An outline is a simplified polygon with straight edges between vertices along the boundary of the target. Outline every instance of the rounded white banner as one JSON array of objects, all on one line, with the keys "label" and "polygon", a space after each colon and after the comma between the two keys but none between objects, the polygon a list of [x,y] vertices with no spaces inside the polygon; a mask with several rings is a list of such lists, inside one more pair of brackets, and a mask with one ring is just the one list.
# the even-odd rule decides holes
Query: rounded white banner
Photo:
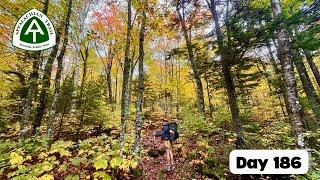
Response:
[{"label": "rounded white banner", "polygon": [[234,174],[303,174],[307,173],[309,166],[309,153],[305,150],[233,150],[229,156],[229,167],[230,171]]}]

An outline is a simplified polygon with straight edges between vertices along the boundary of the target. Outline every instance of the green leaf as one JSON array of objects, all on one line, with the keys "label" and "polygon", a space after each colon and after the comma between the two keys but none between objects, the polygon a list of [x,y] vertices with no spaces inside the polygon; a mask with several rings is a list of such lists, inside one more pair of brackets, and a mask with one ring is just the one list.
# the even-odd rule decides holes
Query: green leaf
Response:
[{"label": "green leaf", "polygon": [[102,169],[106,169],[108,164],[106,163],[108,163],[107,160],[103,159],[99,159],[94,162],[94,166],[97,170]]},{"label": "green leaf", "polygon": [[104,172],[100,171],[94,173],[94,178],[102,178],[104,180],[111,180],[111,177],[109,175]]},{"label": "green leaf", "polygon": [[117,157],[113,158],[110,162],[110,164],[112,168],[119,167],[122,163],[123,159],[120,157]]},{"label": "green leaf", "polygon": [[66,176],[64,180],[79,180],[79,175],[75,174],[77,175],[68,175],[67,178]]},{"label": "green leaf", "polygon": [[77,157],[71,160],[72,165],[77,166],[80,164],[81,160],[81,158]]}]

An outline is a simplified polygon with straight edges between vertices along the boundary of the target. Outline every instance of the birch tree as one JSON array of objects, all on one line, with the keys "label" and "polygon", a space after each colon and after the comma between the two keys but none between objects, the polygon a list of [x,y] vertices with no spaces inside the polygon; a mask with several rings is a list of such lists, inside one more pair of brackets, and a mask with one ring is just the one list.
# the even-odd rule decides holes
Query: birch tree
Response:
[{"label": "birch tree", "polygon": [[[278,26],[276,30],[276,34],[278,42],[278,53],[279,59],[281,63],[282,75],[284,80],[285,88],[285,92],[288,104],[288,109],[287,109],[294,133],[296,137],[297,146],[302,149],[306,147],[306,145],[303,134],[302,115],[302,108],[299,102],[299,97],[298,97],[296,81],[294,75],[291,46],[290,47],[289,36],[288,32],[284,27]],[[273,15],[276,20],[282,20],[282,12],[279,0],[270,0]]]},{"label": "birch tree", "polygon": [[135,130],[135,136],[134,153],[139,156],[140,155],[140,151],[141,129],[143,121],[142,112],[143,102],[144,82],[144,44],[145,34],[146,18],[147,20],[145,9],[146,3],[144,0],[142,3],[144,7],[141,7],[141,22],[139,34],[139,52],[138,63],[139,73],[137,89],[136,111]]},{"label": "birch tree", "polygon": [[65,54],[68,41],[70,19],[72,10],[72,0],[68,0],[67,10],[65,22],[63,39],[63,43],[61,48],[60,53],[57,58],[58,66],[56,75],[55,80],[55,88],[52,102],[50,108],[49,113],[49,117],[47,127],[46,137],[49,141],[49,147],[51,146],[52,138],[52,134],[54,122],[56,115],[57,103],[60,91],[60,86],[61,75],[63,68],[63,61],[62,63]]},{"label": "birch tree", "polygon": [[125,54],[123,70],[123,76],[121,104],[121,119],[120,146],[120,151],[119,153],[121,157],[123,153],[123,149],[125,141],[125,136],[127,124],[128,117],[129,103],[129,84],[130,64],[130,57],[129,57],[131,33],[132,26],[131,21],[132,12],[131,5],[131,0],[128,0],[127,7],[127,30],[126,37]]}]

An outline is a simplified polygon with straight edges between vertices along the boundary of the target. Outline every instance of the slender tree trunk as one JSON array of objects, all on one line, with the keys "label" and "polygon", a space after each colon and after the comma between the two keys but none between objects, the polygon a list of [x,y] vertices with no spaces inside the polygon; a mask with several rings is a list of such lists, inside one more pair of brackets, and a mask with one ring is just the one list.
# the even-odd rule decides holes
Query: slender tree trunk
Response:
[{"label": "slender tree trunk", "polygon": [[118,72],[119,68],[117,66],[116,72],[115,87],[114,97],[114,101],[115,109],[116,109],[117,102],[119,102],[117,100],[118,96],[117,98],[118,92]]},{"label": "slender tree trunk", "polygon": [[[112,61],[113,57],[111,48],[112,44],[112,42],[110,42],[108,46],[108,50],[107,63],[105,63],[103,58],[100,54],[98,50],[97,51],[98,54],[101,60],[103,66],[104,66],[106,82],[107,83],[108,99],[108,103],[111,107],[113,112],[113,103],[112,82],[111,77]],[[97,49],[97,44],[96,47]]]},{"label": "slender tree trunk", "polygon": [[144,69],[143,65],[144,57],[144,38],[146,19],[146,15],[145,10],[142,10],[142,14],[141,25],[139,35],[139,65],[138,63],[139,68],[138,87],[137,93],[136,108],[136,114],[135,137],[134,152],[138,157],[140,154],[140,145],[141,133],[141,129],[143,122],[142,112],[143,102],[144,82]]},{"label": "slender tree trunk", "polygon": [[33,125],[32,134],[35,134],[40,131],[39,130],[41,123],[42,120],[45,113],[46,107],[47,109],[48,98],[50,87],[51,75],[53,64],[54,61],[57,55],[59,48],[61,32],[62,26],[65,24],[64,21],[61,21],[61,24],[57,32],[56,40],[56,44],[53,48],[46,63],[44,72],[42,85],[42,89],[40,93],[39,101],[39,105],[37,107],[35,119],[34,118]]},{"label": "slender tree trunk", "polygon": [[[82,59],[81,50],[81,44],[84,38],[84,27],[86,16],[86,12],[81,12],[78,20],[79,20],[79,34],[76,38],[76,42],[75,46],[76,52],[74,72],[73,87],[72,97],[71,108],[71,112],[75,114],[78,107],[78,105],[77,104],[79,99],[78,92],[79,81],[80,71],[81,57]],[[87,10],[82,10],[85,11]]]},{"label": "slender tree trunk", "polygon": [[108,59],[106,67],[106,78],[107,82],[108,96],[108,102],[109,104],[112,108],[113,111],[113,105],[112,107],[113,102],[112,83],[111,77],[112,61],[113,57],[112,52],[112,47],[111,49],[112,43],[111,41],[109,44],[108,50],[109,48],[108,53]]},{"label": "slender tree trunk", "polygon": [[[195,61],[192,47],[191,38],[188,34],[187,29],[185,23],[185,19],[184,15],[181,15],[179,6],[177,4],[176,10],[179,16],[179,18],[182,28],[183,35],[186,43],[188,54],[188,58],[191,64],[192,69],[193,71],[193,75],[195,79],[197,92],[197,101],[198,111],[201,115],[205,117],[204,97],[203,92],[203,88],[199,71],[198,72],[198,67]],[[182,10],[184,14],[184,6],[182,1]]]},{"label": "slender tree trunk", "polygon": [[[299,100],[296,83],[294,75],[293,63],[290,49],[291,49],[287,31],[279,26],[276,31],[278,42],[278,53],[279,59],[281,63],[282,72],[285,85],[285,91],[289,107],[288,111],[289,117],[291,121],[294,133],[296,137],[297,142],[297,146],[302,149],[306,147],[303,134],[302,115],[302,109]],[[279,0],[270,0],[273,13],[275,19],[281,18],[281,9]]]},{"label": "slender tree trunk", "polygon": [[119,154],[121,157],[123,153],[123,149],[125,141],[125,136],[127,124],[128,115],[129,101],[129,80],[130,66],[130,62],[129,53],[130,49],[131,29],[131,15],[132,17],[131,8],[131,0],[128,0],[128,10],[127,30],[126,41],[125,52],[125,56],[123,72],[122,94],[121,103],[121,123],[120,142],[120,150]]},{"label": "slender tree trunk", "polygon": [[27,126],[30,117],[32,106],[32,102],[35,90],[37,85],[37,82],[39,75],[38,73],[39,67],[37,56],[38,58],[37,54],[36,57],[32,57],[33,61],[33,69],[29,76],[28,83],[29,84],[27,96],[23,107],[23,112],[20,124],[19,139],[21,143],[25,135],[28,130],[28,124]]},{"label": "slender tree trunk", "polygon": [[237,103],[237,99],[236,95],[235,88],[231,73],[230,69],[231,68],[223,64],[222,69],[223,75],[224,77],[225,85],[228,97],[228,100],[231,112],[233,123],[235,127],[235,130],[237,134],[236,148],[242,148],[244,144],[244,141],[242,133],[243,131],[241,121],[240,122],[239,109]]},{"label": "slender tree trunk", "polygon": [[[269,52],[270,58],[270,63],[272,64],[273,70],[273,71],[277,77],[279,77],[281,82],[283,82],[283,79],[281,77],[281,66],[275,59],[273,55],[273,53],[271,49],[271,46],[269,41],[267,41],[267,47]],[[286,102],[284,86],[283,88],[282,84],[279,88],[279,86],[276,87],[276,91],[277,95],[282,111],[282,112],[285,117],[287,116],[284,109],[282,101],[283,98],[286,107],[288,107],[288,103]]]},{"label": "slender tree trunk", "polygon": [[69,29],[70,19],[72,7],[72,0],[69,0],[68,3],[68,8],[65,22],[64,33],[63,43],[61,49],[59,56],[57,58],[58,65],[57,72],[55,79],[55,89],[54,94],[49,113],[49,117],[47,126],[47,130],[46,137],[49,141],[49,147],[51,147],[52,139],[52,133],[53,129],[54,121],[56,117],[56,113],[57,103],[60,91],[60,85],[61,75],[63,68],[63,58],[65,54],[66,48],[68,43],[68,39]]},{"label": "slender tree trunk", "polygon": [[108,69],[107,80],[108,93],[108,97],[109,105],[111,105],[112,107],[113,102],[112,87],[111,73],[111,69],[112,65],[110,65],[112,64],[108,65]]},{"label": "slender tree trunk", "polygon": [[267,48],[269,52],[270,60],[270,62],[276,75],[281,74],[281,70],[280,66],[281,66],[275,59],[273,53],[271,49],[271,45],[269,41],[267,41],[266,44],[267,44]]},{"label": "slender tree trunk", "polygon": [[205,74],[205,77],[206,87],[208,99],[209,113],[211,118],[213,118],[213,113],[211,99],[210,89],[209,86],[207,74]]},{"label": "slender tree trunk", "polygon": [[76,47],[76,53],[77,55],[75,59],[75,64],[73,76],[73,88],[72,95],[71,108],[71,112],[75,113],[76,109],[77,98],[77,94],[79,78],[80,68],[80,44],[79,44],[75,46],[79,46],[79,47]]},{"label": "slender tree trunk", "polygon": [[177,98],[176,102],[177,100],[176,104],[177,102],[176,107],[176,109],[177,113],[176,111],[177,116],[175,117],[180,118],[180,81],[181,77],[180,70],[180,64],[178,61],[177,66],[177,76],[176,91],[176,96],[177,96],[176,100]]},{"label": "slender tree trunk", "polygon": [[305,50],[303,50],[304,53],[306,57],[308,63],[312,71],[318,85],[319,88],[320,86],[320,74],[318,69],[315,63],[314,62],[312,55],[309,51]]},{"label": "slender tree trunk", "polygon": [[294,63],[298,71],[299,76],[302,84],[303,89],[309,101],[310,104],[311,102],[312,110],[316,116],[316,117],[319,122],[320,118],[320,101],[318,95],[317,95],[313,86],[312,83],[302,59],[301,55],[295,49],[294,56]]},{"label": "slender tree trunk", "polygon": [[244,145],[243,131],[239,115],[239,111],[237,103],[237,98],[235,92],[235,88],[230,69],[232,67],[230,67],[227,62],[230,61],[226,58],[224,50],[225,48],[223,42],[223,38],[219,23],[218,15],[216,9],[215,0],[211,0],[210,7],[210,11],[211,11],[215,27],[215,31],[217,36],[218,42],[218,46],[220,50],[221,54],[222,71],[223,73],[226,91],[227,91],[228,99],[232,117],[233,124],[237,135],[236,147],[241,149]]},{"label": "slender tree trunk", "polygon": [[132,56],[130,62],[130,67],[129,82],[129,95],[128,99],[129,103],[129,107],[131,104],[132,91],[133,81],[133,75],[136,65],[138,61],[138,59],[135,63],[134,61],[135,55],[135,48],[133,48],[133,51]]},{"label": "slender tree trunk", "polygon": [[81,55],[83,62],[83,71],[82,75],[81,86],[79,96],[78,104],[79,108],[81,111],[79,115],[79,126],[77,131],[77,135],[79,135],[81,129],[82,129],[84,117],[86,105],[86,98],[84,96],[85,86],[87,74],[87,63],[89,54],[88,53],[89,43],[86,48],[84,54],[81,50]]}]

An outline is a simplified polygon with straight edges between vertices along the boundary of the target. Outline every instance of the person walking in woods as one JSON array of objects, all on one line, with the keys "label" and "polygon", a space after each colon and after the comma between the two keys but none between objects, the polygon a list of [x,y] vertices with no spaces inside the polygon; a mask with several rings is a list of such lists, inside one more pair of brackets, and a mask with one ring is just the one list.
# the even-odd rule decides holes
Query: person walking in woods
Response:
[{"label": "person walking in woods", "polygon": [[168,122],[166,119],[160,132],[154,132],[154,138],[157,137],[162,137],[160,138],[164,141],[164,145],[166,149],[166,158],[167,162],[166,169],[168,171],[170,171],[174,169],[174,161],[172,149],[172,142],[179,138],[179,134],[177,128],[177,124],[175,121],[171,122]]}]

